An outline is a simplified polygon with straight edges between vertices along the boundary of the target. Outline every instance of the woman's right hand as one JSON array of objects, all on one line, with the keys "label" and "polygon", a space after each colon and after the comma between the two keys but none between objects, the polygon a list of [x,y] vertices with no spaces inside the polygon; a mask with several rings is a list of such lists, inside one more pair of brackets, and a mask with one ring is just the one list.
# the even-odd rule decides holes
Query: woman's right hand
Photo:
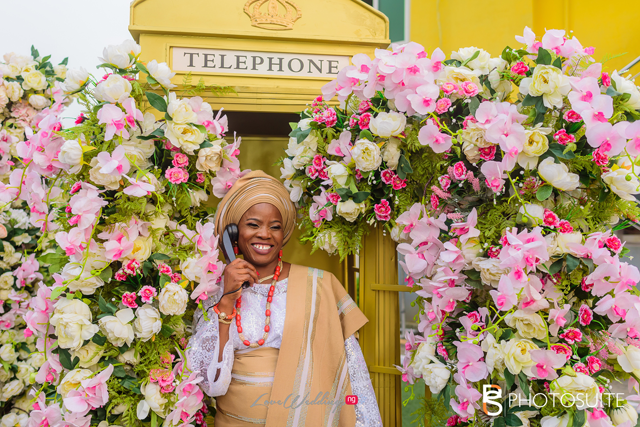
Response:
[{"label": "woman's right hand", "polygon": [[[243,283],[248,281],[250,285],[258,282],[258,273],[254,266],[248,262],[239,258],[237,258],[225,267],[224,274],[224,293],[235,291],[241,287]],[[220,306],[229,310],[228,313],[232,311],[235,306],[235,302],[241,295],[241,290],[237,291],[224,296],[220,302]]]}]

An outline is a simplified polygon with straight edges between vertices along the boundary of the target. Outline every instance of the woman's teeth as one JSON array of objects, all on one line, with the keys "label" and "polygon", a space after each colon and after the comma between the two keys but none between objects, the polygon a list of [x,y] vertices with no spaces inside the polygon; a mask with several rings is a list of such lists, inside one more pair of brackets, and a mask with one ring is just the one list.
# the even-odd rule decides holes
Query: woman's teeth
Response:
[{"label": "woman's teeth", "polygon": [[253,246],[257,249],[263,250],[267,250],[271,248],[271,246],[269,245],[262,245],[254,244]]}]

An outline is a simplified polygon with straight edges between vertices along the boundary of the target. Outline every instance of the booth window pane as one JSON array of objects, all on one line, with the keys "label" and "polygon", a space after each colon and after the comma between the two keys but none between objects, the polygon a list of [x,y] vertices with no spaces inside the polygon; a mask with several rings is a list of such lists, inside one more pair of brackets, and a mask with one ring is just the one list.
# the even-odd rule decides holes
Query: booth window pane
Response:
[{"label": "booth window pane", "polygon": [[405,41],[405,15],[406,17],[405,9],[407,1],[405,0],[378,0],[378,9],[389,18],[389,26],[390,40],[394,42]]}]

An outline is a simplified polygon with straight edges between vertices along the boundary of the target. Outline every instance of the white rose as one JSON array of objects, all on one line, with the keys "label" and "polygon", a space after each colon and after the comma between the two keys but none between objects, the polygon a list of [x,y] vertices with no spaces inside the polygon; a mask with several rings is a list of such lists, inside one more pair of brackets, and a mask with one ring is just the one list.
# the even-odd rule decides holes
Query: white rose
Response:
[{"label": "white rose", "polygon": [[428,337],[427,341],[420,343],[416,351],[413,362],[410,364],[415,372],[421,375],[425,371],[425,367],[435,361],[434,358],[436,350],[436,346],[435,342]]},{"label": "white rose", "polygon": [[575,231],[570,233],[558,233],[556,239],[556,243],[559,250],[563,253],[570,253],[571,251],[568,245],[572,243],[582,244],[582,233]]},{"label": "white rose", "polygon": [[167,113],[170,115],[173,122],[179,124],[186,124],[193,123],[197,122],[197,114],[193,110],[190,104],[188,99],[176,99],[172,92],[170,99],[167,109]]},{"label": "white rose", "polygon": [[10,239],[13,242],[18,246],[19,246],[30,241],[31,241],[32,237],[27,233],[23,233],[14,237]]},{"label": "white rose", "polygon": [[293,137],[289,139],[288,147],[285,151],[287,155],[293,157],[291,160],[293,168],[302,169],[307,164],[311,162],[313,157],[317,154],[317,147],[318,137],[316,136],[314,131],[312,131],[305,140],[298,144],[297,139]]},{"label": "white rose", "polygon": [[14,349],[13,344],[9,343],[8,343],[0,347],[0,358],[4,361],[10,364],[12,364],[16,361],[18,356]]},{"label": "white rose", "polygon": [[489,147],[493,144],[485,140],[485,129],[477,123],[473,122],[468,122],[466,129],[463,129],[460,135],[460,140],[466,145],[471,145],[483,148]]},{"label": "white rose", "polygon": [[68,372],[57,387],[57,392],[64,398],[66,398],[69,392],[76,389],[81,385],[81,381],[88,378],[93,375],[93,371],[86,369],[75,369]]},{"label": "white rose", "polygon": [[399,139],[391,137],[385,145],[382,154],[382,158],[386,164],[387,167],[392,170],[396,170],[398,165],[399,160],[401,155],[400,146],[401,142]]},{"label": "white rose", "polygon": [[0,289],[11,289],[14,283],[14,277],[12,273],[13,272],[6,272],[1,275],[0,276]]},{"label": "white rose", "polygon": [[380,166],[382,159],[380,148],[374,143],[365,139],[361,139],[356,141],[351,151],[352,156],[358,169],[363,172],[368,172],[376,169]]},{"label": "white rose", "polygon": [[37,90],[43,90],[47,88],[48,84],[45,75],[41,72],[37,70],[32,70],[25,73],[25,71],[21,74],[24,80],[23,81],[22,86],[25,91],[30,89]]},{"label": "white rose", "polygon": [[465,157],[470,163],[475,164],[481,160],[480,152],[478,146],[468,142],[464,142],[462,148]]},{"label": "white rose", "polygon": [[98,160],[95,156],[91,161],[90,166],[93,167],[89,170],[90,180],[95,184],[104,186],[107,189],[111,190],[115,190],[120,187],[120,183],[121,175],[119,174],[114,175],[110,174],[105,174],[99,171],[103,167],[98,164]]},{"label": "white rose", "polygon": [[316,238],[317,247],[331,255],[335,253],[338,249],[338,236],[336,232],[332,231],[324,231],[319,234]]},{"label": "white rose", "polygon": [[78,350],[71,352],[72,358],[79,357],[79,366],[82,368],[89,368],[99,362],[101,358],[104,353],[104,347],[98,345],[92,341],[82,347]]},{"label": "white rose", "polygon": [[[153,78],[159,83],[166,88],[169,89],[176,87],[177,86],[171,83],[171,78],[175,76],[176,72],[174,74],[166,63],[159,63],[155,60],[151,60],[147,65],[147,69]],[[160,87],[157,85],[151,85],[153,89],[157,89]]]},{"label": "white rose", "polygon": [[199,282],[201,280],[202,268],[196,264],[198,259],[191,257],[186,259],[180,263],[180,269],[182,273],[188,280],[193,281]]},{"label": "white rose", "polygon": [[[13,409],[19,409],[25,412],[25,414],[29,412],[33,409],[31,398],[32,398],[29,394],[25,393],[13,402]],[[25,427],[28,425],[28,421],[24,425],[20,425],[20,427]]]},{"label": "white rose", "polygon": [[87,81],[89,77],[89,73],[82,67],[76,69],[72,69],[67,72],[67,75],[63,85],[66,92],[74,92],[79,90]]},{"label": "white rose", "polygon": [[99,322],[100,329],[111,343],[115,346],[120,347],[125,344],[130,345],[134,338],[134,331],[132,326],[129,322],[134,319],[134,313],[131,307],[117,311],[115,316],[107,316],[100,319]]},{"label": "white rose", "polygon": [[531,157],[537,156],[538,157],[547,152],[549,147],[547,138],[545,134],[539,130],[535,129],[533,130],[526,130],[525,132],[527,139],[525,142],[523,152],[527,155]]},{"label": "white rose", "polygon": [[475,47],[467,47],[458,50],[457,52],[452,52],[451,58],[463,62],[470,58],[477,52],[479,52],[478,56],[474,59],[470,61],[465,65],[472,70],[477,70],[484,74],[489,73],[490,69],[490,63],[491,57],[489,53],[482,49]]},{"label": "white rose", "polygon": [[24,362],[19,362],[21,363],[17,363],[18,369],[16,373],[16,378],[20,379],[25,385],[29,384],[29,378],[33,372],[34,374],[35,372],[35,368]]},{"label": "white rose", "polygon": [[146,417],[150,408],[152,410],[157,414],[164,418],[165,414],[165,405],[168,400],[164,398],[159,385],[155,383],[149,383],[140,387],[141,392],[145,397],[145,399],[139,403],[137,410],[137,414],[140,419],[146,418]]},{"label": "white rose", "polygon": [[623,348],[623,354],[617,356],[617,360],[623,370],[628,373],[631,373],[637,376],[640,375],[640,349],[632,345],[627,345],[629,346]]},{"label": "white rose", "polygon": [[224,151],[220,143],[212,142],[213,146],[204,148],[199,150],[198,154],[198,158],[196,162],[196,166],[197,170],[206,172],[211,171],[215,172],[219,170],[221,166],[223,159],[223,155]]},{"label": "white rose", "polygon": [[541,427],[567,427],[572,415],[571,413],[565,413],[562,417],[550,416],[546,416],[541,419]]},{"label": "white rose", "polygon": [[202,202],[208,200],[208,196],[206,192],[204,190],[200,189],[195,191],[189,190],[190,202],[190,206],[193,207],[199,207]]},{"label": "white rose", "polygon": [[5,82],[6,92],[7,96],[12,102],[16,102],[21,99],[24,93],[23,89],[18,82],[12,81],[14,82]]},{"label": "white rose", "polygon": [[57,302],[52,316],[50,322],[55,328],[55,333],[58,339],[58,344],[61,348],[77,350],[81,348],[84,341],[92,338],[98,331],[98,327],[92,324],[92,315],[89,306],[79,299],[70,300],[65,298]]},{"label": "white rose", "polygon": [[480,71],[476,70],[470,70],[465,67],[458,67],[446,66],[444,76],[437,81],[441,84],[447,82],[453,83],[460,86],[463,82],[469,81],[474,83],[478,88],[482,87],[479,80]]},{"label": "white rose", "polygon": [[638,420],[638,413],[636,409],[628,403],[618,407],[611,410],[611,419],[614,426],[617,426],[631,420],[631,426],[635,426]]},{"label": "white rose", "polygon": [[501,378],[505,368],[505,356],[503,349],[505,342],[501,343],[497,343],[493,335],[487,334],[486,338],[482,342],[481,346],[483,351],[487,353],[486,360],[487,367],[490,373],[494,372],[495,369]]},{"label": "white rose", "polygon": [[479,238],[470,238],[461,246],[461,251],[465,261],[467,264],[471,264],[478,256],[482,252],[482,247]]},{"label": "white rose", "polygon": [[158,296],[160,313],[167,315],[180,315],[185,312],[188,301],[188,294],[184,288],[177,284],[173,283],[167,283]]},{"label": "white rose", "polygon": [[547,333],[546,324],[540,315],[536,313],[533,313],[518,309],[514,312],[507,315],[505,318],[506,323],[511,327],[516,329],[519,334],[524,338],[536,338],[541,340],[545,338]]},{"label": "white rose", "polygon": [[134,58],[140,54],[141,48],[132,40],[127,40],[119,45],[109,45],[103,49],[103,56],[99,59],[105,63],[114,65],[121,69],[126,69],[134,65],[135,60],[130,58],[129,54],[133,54]]},{"label": "white rose", "polygon": [[125,258],[128,260],[135,259],[141,262],[141,263],[149,258],[150,254],[151,256],[153,240],[151,236],[147,237],[140,236],[134,240],[132,252]]},{"label": "white rose", "polygon": [[573,396],[573,399],[567,399],[568,403],[575,401],[576,407],[580,410],[593,406],[596,402],[601,401],[599,388],[594,378],[588,375],[578,372],[575,377],[564,375],[552,382],[551,386],[551,391],[560,394],[568,394]]},{"label": "white rose", "polygon": [[548,157],[539,164],[538,168],[538,172],[541,178],[554,187],[563,191],[573,191],[579,186],[579,175],[570,172],[564,163],[555,164],[553,157]]},{"label": "white rose", "polygon": [[405,130],[406,124],[406,115],[393,111],[385,112],[380,113],[370,121],[370,128],[372,133],[381,137],[386,138],[399,135]]},{"label": "white rose", "polygon": [[329,177],[333,181],[334,185],[336,184],[341,187],[345,186],[347,180],[349,176],[349,171],[344,164],[332,161],[330,165],[328,161],[327,173]]},{"label": "white rose", "polygon": [[3,401],[7,401],[13,397],[21,393],[24,389],[24,383],[20,380],[16,379],[4,385],[2,389],[2,395],[0,398]]},{"label": "white rose", "polygon": [[531,360],[530,351],[538,349],[538,346],[530,340],[514,338],[503,344],[502,351],[504,358],[504,363],[505,365],[513,375],[517,375],[524,369],[533,366],[534,362]]},{"label": "white rose", "polygon": [[637,200],[632,196],[635,194],[639,194],[640,181],[628,170],[624,168],[618,168],[602,175],[603,180],[617,196],[625,200],[632,201]]},{"label": "white rose", "polygon": [[611,78],[616,84],[616,90],[621,93],[627,93],[631,95],[630,99],[624,104],[633,109],[640,109],[640,92],[634,82],[631,81],[619,75],[617,70],[612,73]]},{"label": "white rose", "polygon": [[523,78],[520,84],[520,92],[524,95],[530,95],[536,97],[542,96],[544,105],[549,108],[561,108],[563,103],[563,96],[567,95],[571,89],[569,78],[563,74],[562,70],[552,65],[537,65],[534,70],[532,78]]},{"label": "white rose", "polygon": [[365,212],[366,206],[364,202],[359,203],[355,203],[351,198],[345,202],[339,201],[335,211],[340,215],[350,222],[354,222],[360,214],[362,214]]},{"label": "white rose", "polygon": [[397,243],[410,243],[411,241],[409,234],[404,232],[405,226],[406,225],[398,224],[396,223],[393,227],[390,235],[392,239],[393,240]]},{"label": "white rose", "polygon": [[169,120],[165,134],[173,146],[180,148],[188,154],[193,155],[195,150],[199,148],[205,138],[205,134],[195,127],[189,124],[180,124]]},{"label": "white rose", "polygon": [[90,252],[87,258],[87,262],[84,269],[80,263],[75,263],[71,262],[65,265],[61,273],[65,280],[70,280],[68,283],[69,290],[73,292],[79,290],[86,295],[93,295],[96,289],[104,285],[104,280],[98,276],[92,277],[91,271],[103,269],[107,263],[104,258],[102,252]]},{"label": "white rose", "polygon": [[113,103],[122,103],[129,97],[132,90],[132,85],[128,80],[117,74],[111,74],[106,80],[99,83],[96,87],[94,93],[95,96],[98,100]]},{"label": "white rose", "polygon": [[29,418],[27,414],[23,413],[15,413],[11,412],[3,416],[0,422],[0,427],[26,427],[29,423]]},{"label": "white rose", "polygon": [[118,362],[123,363],[134,366],[138,364],[140,361],[140,354],[136,355],[135,350],[135,348],[130,348],[130,349],[121,354],[120,353],[117,357]]},{"label": "white rose", "polygon": [[29,363],[33,368],[38,369],[43,365],[46,360],[46,355],[45,357],[44,353],[38,352],[34,352],[36,353],[32,353],[28,359],[27,363]]},{"label": "white rose", "polygon": [[145,141],[143,140],[139,140],[136,136],[140,134],[137,131],[129,140],[125,140],[122,144],[129,159],[134,162],[138,167],[138,168],[143,170],[150,167],[151,163],[148,159],[154,154],[155,146],[152,140]]},{"label": "white rose", "polygon": [[64,80],[66,77],[68,69],[66,65],[62,64],[59,64],[52,67],[55,73],[56,77]]},{"label": "white rose", "polygon": [[3,368],[1,369],[0,370],[0,383],[3,383],[8,381],[12,376],[12,375],[11,371],[8,371]]},{"label": "white rose", "polygon": [[481,279],[483,283],[488,284],[497,289],[501,276],[507,274],[507,270],[500,268],[501,261],[497,258],[477,258],[472,261],[472,265],[476,271],[480,272]]},{"label": "white rose", "polygon": [[136,319],[133,325],[136,336],[144,342],[148,341],[153,336],[159,333],[162,327],[162,321],[161,316],[157,309],[148,304],[144,304],[144,305],[136,309]]},{"label": "white rose", "polygon": [[543,206],[536,204],[527,204],[520,207],[519,212],[523,217],[527,217],[529,220],[533,220],[534,224],[539,225],[543,223],[544,211],[545,210]]},{"label": "white rose", "polygon": [[70,171],[72,173],[78,173],[82,166],[83,154],[83,148],[78,140],[67,140],[62,146],[58,156],[58,160],[62,163],[72,167]]}]

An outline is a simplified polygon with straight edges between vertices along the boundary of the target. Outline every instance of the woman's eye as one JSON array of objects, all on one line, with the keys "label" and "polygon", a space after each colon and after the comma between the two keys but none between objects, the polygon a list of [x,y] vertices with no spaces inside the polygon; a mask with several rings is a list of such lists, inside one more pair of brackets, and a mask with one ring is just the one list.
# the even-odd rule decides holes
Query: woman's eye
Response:
[{"label": "woman's eye", "polygon": [[258,225],[254,223],[249,223],[248,226],[254,228],[258,227]]}]

